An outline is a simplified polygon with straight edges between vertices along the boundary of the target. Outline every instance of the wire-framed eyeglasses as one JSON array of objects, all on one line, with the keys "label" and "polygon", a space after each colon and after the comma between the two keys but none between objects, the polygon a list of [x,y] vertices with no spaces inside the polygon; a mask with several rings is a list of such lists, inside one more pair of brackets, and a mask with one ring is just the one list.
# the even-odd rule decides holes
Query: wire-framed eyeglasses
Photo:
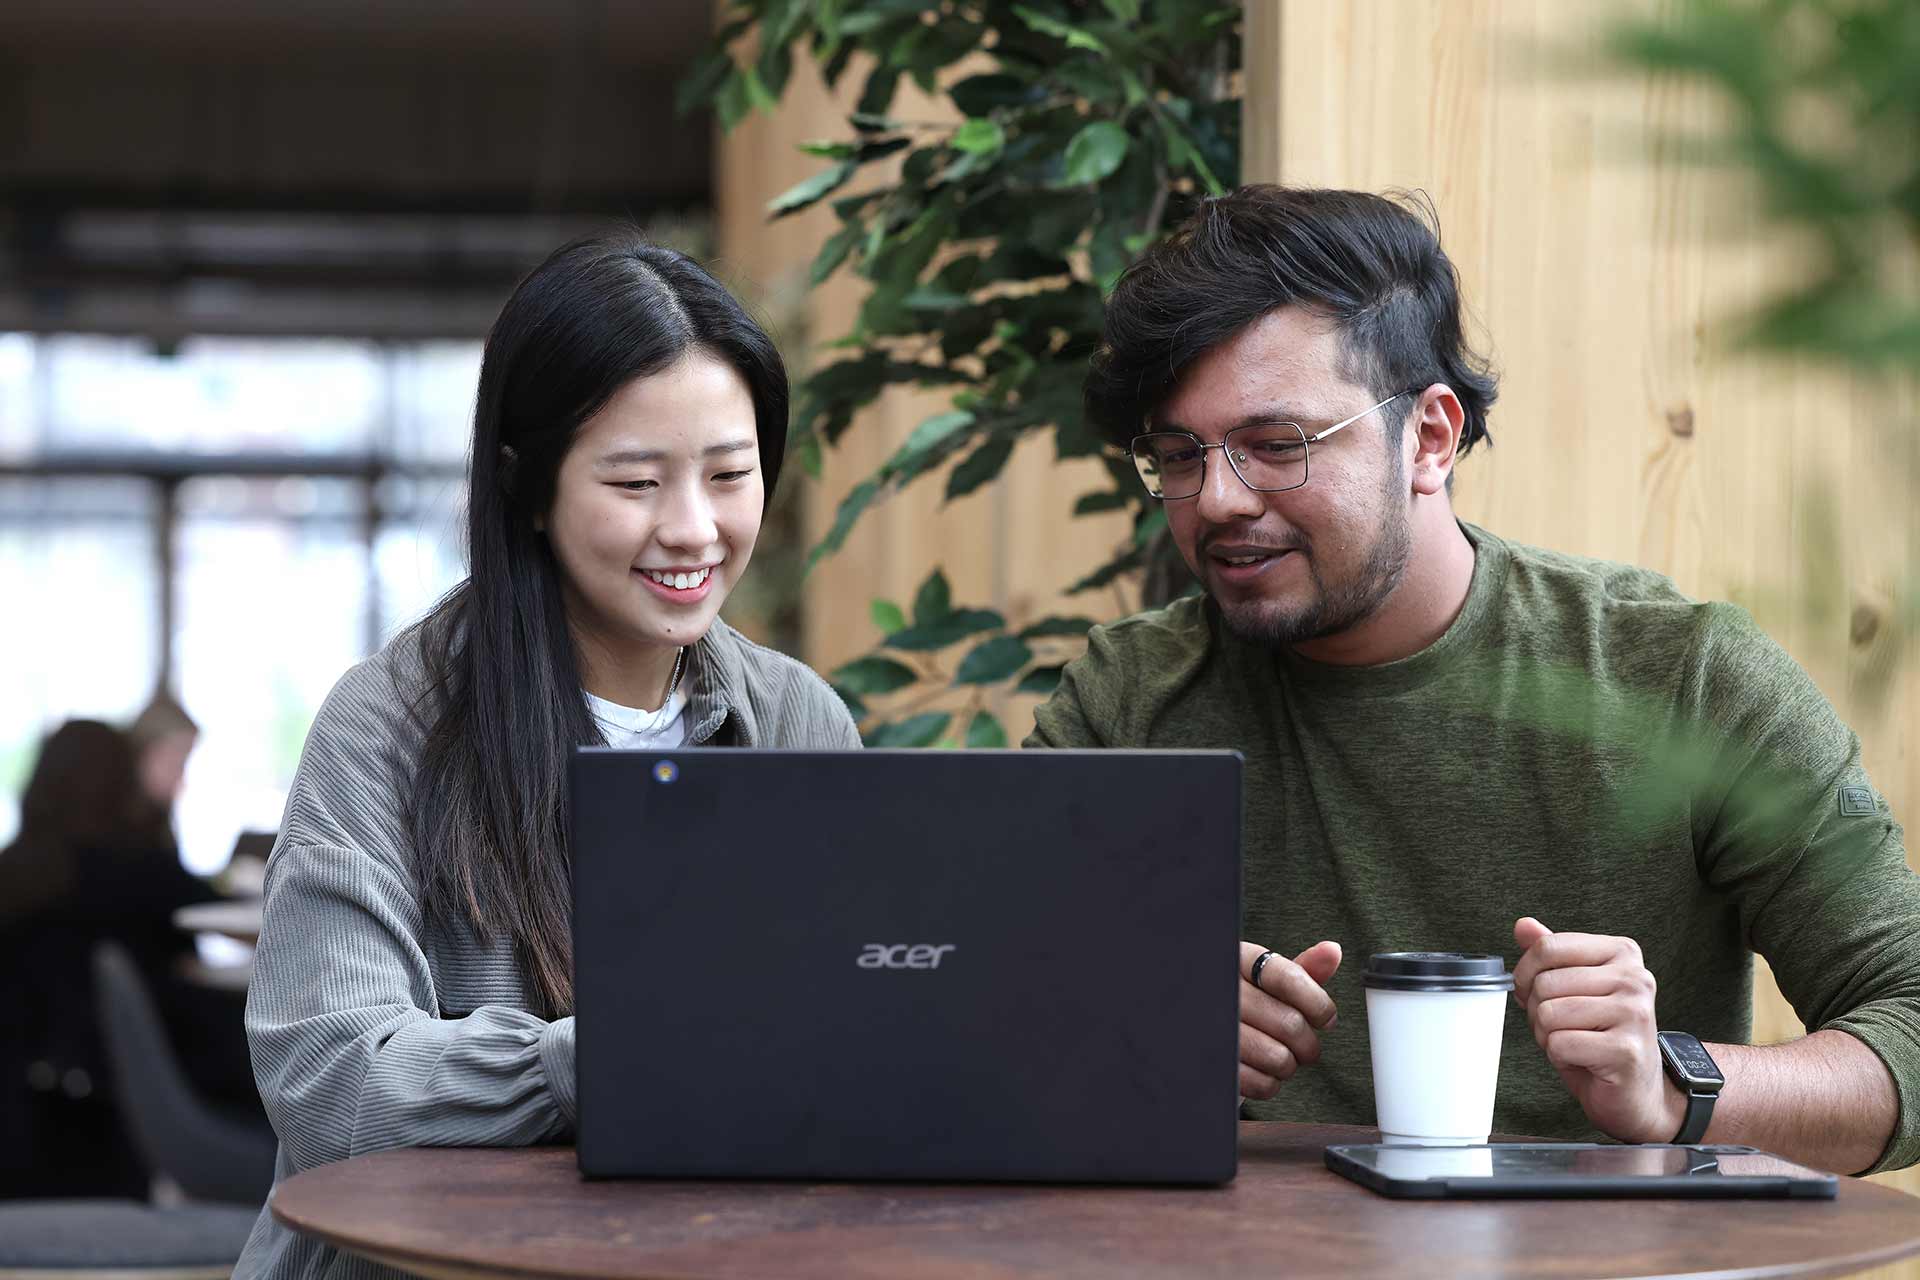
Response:
[{"label": "wire-framed eyeglasses", "polygon": [[1281,492],[1302,487],[1308,482],[1310,447],[1409,393],[1398,392],[1347,418],[1310,435],[1299,424],[1285,421],[1247,425],[1230,429],[1218,444],[1206,444],[1185,431],[1154,431],[1134,437],[1128,449],[1137,472],[1150,497],[1165,501],[1195,497],[1203,488],[1207,452],[1219,448],[1240,480],[1256,492]]}]

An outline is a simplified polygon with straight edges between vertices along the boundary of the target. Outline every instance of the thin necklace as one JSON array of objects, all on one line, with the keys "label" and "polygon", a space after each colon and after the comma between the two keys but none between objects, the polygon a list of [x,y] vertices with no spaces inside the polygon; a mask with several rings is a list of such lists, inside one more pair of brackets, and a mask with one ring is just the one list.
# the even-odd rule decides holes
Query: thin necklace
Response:
[{"label": "thin necklace", "polygon": [[671,701],[677,691],[681,681],[685,663],[686,655],[686,647],[682,647],[677,650],[675,662],[663,704]]}]

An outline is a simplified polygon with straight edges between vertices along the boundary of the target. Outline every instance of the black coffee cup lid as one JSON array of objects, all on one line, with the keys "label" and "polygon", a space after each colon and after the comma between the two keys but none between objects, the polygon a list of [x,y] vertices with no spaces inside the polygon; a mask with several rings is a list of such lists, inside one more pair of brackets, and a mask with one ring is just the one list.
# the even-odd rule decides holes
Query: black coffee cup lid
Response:
[{"label": "black coffee cup lid", "polygon": [[1377,990],[1451,991],[1512,990],[1514,983],[1502,957],[1496,955],[1442,952],[1412,952],[1408,953],[1382,953],[1371,956],[1362,974],[1363,987]]}]

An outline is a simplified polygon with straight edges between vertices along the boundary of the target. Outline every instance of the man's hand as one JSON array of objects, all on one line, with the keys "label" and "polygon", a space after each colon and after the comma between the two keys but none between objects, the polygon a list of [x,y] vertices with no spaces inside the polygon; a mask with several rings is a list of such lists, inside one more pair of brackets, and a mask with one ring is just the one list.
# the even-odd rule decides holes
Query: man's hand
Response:
[{"label": "man's hand", "polygon": [[1685,1099],[1666,1079],[1656,1039],[1655,980],[1644,964],[1640,947],[1630,938],[1554,932],[1530,916],[1515,923],[1514,938],[1524,953],[1514,970],[1515,997],[1526,1010],[1534,1037],[1595,1128],[1623,1142],[1671,1142],[1684,1119]]},{"label": "man's hand", "polygon": [[1258,989],[1251,983],[1252,965],[1268,948],[1243,940],[1240,959],[1239,1094],[1244,1098],[1267,1100],[1278,1092],[1282,1082],[1292,1077],[1300,1066],[1320,1060],[1319,1031],[1333,1027],[1336,1006],[1323,987],[1342,963],[1339,943],[1323,940],[1290,961],[1276,954],[1263,968]]}]

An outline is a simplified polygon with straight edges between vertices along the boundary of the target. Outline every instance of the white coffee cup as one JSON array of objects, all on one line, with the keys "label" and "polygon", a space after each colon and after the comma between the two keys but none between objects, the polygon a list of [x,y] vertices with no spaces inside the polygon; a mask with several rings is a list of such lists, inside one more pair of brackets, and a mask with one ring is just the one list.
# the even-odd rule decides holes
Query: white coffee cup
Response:
[{"label": "white coffee cup", "polygon": [[1515,984],[1501,956],[1427,952],[1374,954],[1363,971],[1378,1126],[1386,1143],[1448,1146],[1486,1143],[1491,1130],[1507,999]]}]

